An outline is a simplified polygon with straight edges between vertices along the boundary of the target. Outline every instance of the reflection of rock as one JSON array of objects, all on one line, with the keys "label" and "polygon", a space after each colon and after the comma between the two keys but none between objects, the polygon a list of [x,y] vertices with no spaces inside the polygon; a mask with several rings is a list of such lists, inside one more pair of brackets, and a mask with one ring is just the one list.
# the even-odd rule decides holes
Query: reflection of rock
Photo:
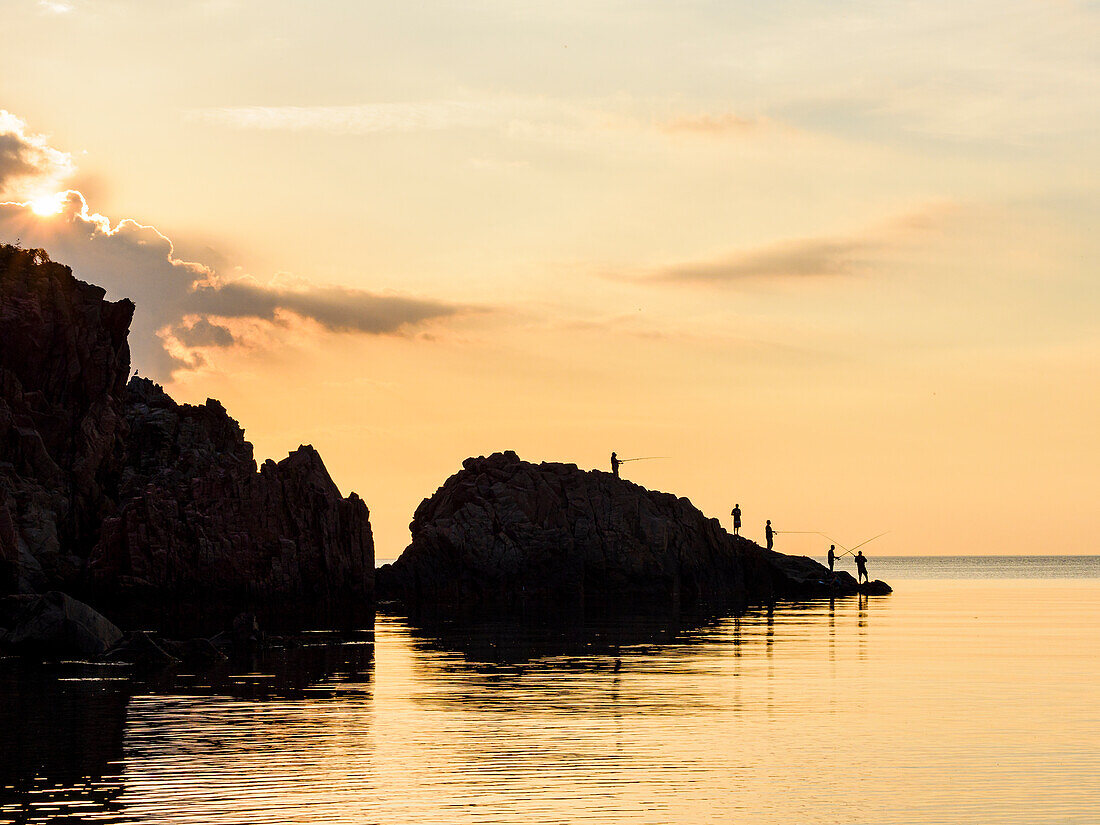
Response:
[{"label": "reflection of rock", "polygon": [[19,654],[36,658],[88,657],[101,655],[121,639],[122,633],[117,627],[87,605],[54,590],[42,596],[10,596],[0,602],[0,621],[11,628],[2,640],[4,646]]},{"label": "reflection of rock", "polygon": [[[56,670],[9,659],[0,666],[0,790],[6,810],[35,811],[55,822],[117,821],[117,798],[123,791],[124,735],[130,687],[126,682],[104,677],[102,671],[67,664],[65,674],[76,677],[59,681]],[[18,818],[9,821],[42,821]]]},{"label": "reflection of rock", "polygon": [[304,445],[279,462],[268,461],[258,470],[244,432],[216,400],[199,406],[177,405],[159,386],[137,377],[126,386],[129,369],[128,328],[135,306],[128,301],[105,302],[103,289],[75,280],[69,268],[48,261],[42,252],[0,245],[0,592],[64,589],[117,616],[129,605],[135,623],[147,624],[150,616],[177,622],[186,615],[217,626],[247,606],[267,614],[268,621],[294,616],[284,623],[316,621],[319,607],[334,618],[349,608],[370,608],[373,588],[373,544],[367,508],[355,494],[343,499],[315,450]]},{"label": "reflection of rock", "polygon": [[417,509],[412,525],[412,543],[395,563],[379,570],[379,588],[384,597],[399,598],[414,608],[452,612],[458,608],[545,603],[563,606],[624,601],[637,607],[671,603],[688,607],[706,603],[740,606],[753,602],[855,593],[855,581],[846,573],[833,574],[813,560],[766,551],[748,540],[727,534],[715,519],[708,519],[686,499],[648,490],[604,472],[585,472],[573,465],[523,462],[512,451],[464,461],[463,468]]}]

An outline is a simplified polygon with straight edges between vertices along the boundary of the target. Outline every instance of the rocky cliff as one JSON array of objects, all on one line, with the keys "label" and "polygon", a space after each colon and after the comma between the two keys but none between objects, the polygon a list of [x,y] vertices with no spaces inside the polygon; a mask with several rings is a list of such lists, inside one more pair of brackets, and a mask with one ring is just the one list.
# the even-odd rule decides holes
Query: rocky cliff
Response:
[{"label": "rocky cliff", "polygon": [[120,468],[125,428],[122,399],[129,366],[128,329],[135,307],[130,301],[106,302],[104,289],[75,280],[68,268],[49,261],[43,252],[0,245],[0,557],[9,589],[18,578],[31,588],[73,588],[82,574],[83,563],[96,540],[102,515],[113,508],[112,494]]},{"label": "rocky cliff", "polygon": [[236,603],[333,604],[347,598],[370,602],[373,588],[373,542],[367,506],[353,493],[345,500],[329,476],[318,453],[310,446],[302,446],[278,463],[268,459],[258,471],[251,446],[240,427],[214,399],[201,406],[177,405],[160,387],[149,380],[135,377],[129,384],[125,414],[129,432],[120,480],[118,513],[103,521],[100,539],[90,554],[89,573],[93,590],[114,595],[151,596],[169,591],[181,599],[209,598]]},{"label": "rocky cliff", "polygon": [[75,279],[68,267],[50,262],[43,252],[0,245],[0,591],[62,589],[81,593],[109,615],[113,606],[178,604],[281,609],[368,604],[373,597],[374,551],[367,507],[355,494],[343,499],[313,447],[302,446],[282,461],[257,466],[243,431],[216,400],[200,406],[178,405],[156,384],[136,377],[126,386],[129,370],[128,329],[135,307],[128,301],[106,302],[104,290]]},{"label": "rocky cliff", "polygon": [[856,582],[848,573],[832,573],[812,560],[767,551],[746,539],[730,536],[715,519],[707,518],[686,499],[649,490],[606,472],[582,471],[574,465],[524,462],[512,451],[464,461],[463,468],[418,507],[411,525],[412,541],[399,560],[379,570],[379,595],[404,601],[411,607],[433,611],[482,606],[527,604],[568,605],[622,601],[634,606],[675,604],[687,607],[704,604],[740,606],[779,599],[856,593]]}]

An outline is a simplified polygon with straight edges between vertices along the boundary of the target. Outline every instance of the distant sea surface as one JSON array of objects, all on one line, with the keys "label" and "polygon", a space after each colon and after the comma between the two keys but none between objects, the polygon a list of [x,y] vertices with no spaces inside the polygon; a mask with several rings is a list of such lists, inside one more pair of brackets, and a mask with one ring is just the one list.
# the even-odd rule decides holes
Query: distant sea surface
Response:
[{"label": "distant sea surface", "polygon": [[894,558],[870,556],[870,573],[895,585],[892,596],[815,601],[691,623],[645,616],[551,627],[498,622],[419,629],[400,616],[386,615],[352,639],[312,633],[304,645],[207,671],[141,676],[122,668],[73,662],[36,668],[0,659],[0,822],[259,823],[814,823],[883,825],[893,823],[1100,823],[1100,556],[1042,557]]}]

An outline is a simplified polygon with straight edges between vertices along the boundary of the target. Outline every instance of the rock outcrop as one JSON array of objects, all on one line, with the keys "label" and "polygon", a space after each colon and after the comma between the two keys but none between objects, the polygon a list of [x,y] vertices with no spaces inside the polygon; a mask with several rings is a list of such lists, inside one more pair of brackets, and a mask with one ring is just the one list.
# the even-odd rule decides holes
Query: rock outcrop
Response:
[{"label": "rock outcrop", "polygon": [[129,384],[126,413],[129,435],[119,487],[119,512],[102,523],[100,540],[91,553],[89,570],[94,591],[155,598],[167,591],[183,601],[213,599],[233,605],[275,602],[286,605],[333,604],[349,598],[369,603],[373,588],[373,542],[367,506],[353,493],[345,500],[329,476],[318,453],[311,446],[301,446],[280,462],[266,461],[258,472],[252,449],[241,428],[214,399],[201,406],[176,404],[158,385],[136,376]]},{"label": "rock outcrop", "polygon": [[248,607],[271,616],[321,605],[337,613],[343,606],[370,607],[373,595],[374,549],[367,507],[357,496],[342,497],[315,450],[303,445],[280,462],[268,461],[258,468],[242,429],[215,400],[199,406],[176,404],[156,383],[135,377],[129,384],[128,327],[135,309],[131,301],[107,302],[104,290],[77,280],[67,267],[49,261],[44,252],[0,245],[0,592],[61,589],[76,593],[110,614],[124,606],[140,611],[175,604],[188,611],[205,604],[219,607],[218,622]]},{"label": "rock outcrop", "polygon": [[435,612],[489,606],[529,604],[568,605],[621,601],[634,606],[676,604],[687,607],[704,604],[739,606],[778,599],[838,595],[857,592],[856,582],[848,573],[832,573],[813,560],[766,551],[745,538],[730,536],[716,519],[707,518],[686,499],[649,490],[606,472],[582,471],[572,464],[530,464],[511,451],[464,461],[463,468],[417,509],[411,527],[413,541],[397,561],[379,570],[379,596],[400,599],[414,609]]},{"label": "rock outcrop", "polygon": [[112,509],[111,494],[119,468],[125,429],[122,398],[129,367],[128,329],[135,307],[130,301],[107,302],[104,289],[75,280],[68,268],[49,261],[42,252],[0,245],[0,566],[0,585],[10,589],[20,578],[28,588],[75,587],[82,573],[83,562],[96,540],[103,513]]}]

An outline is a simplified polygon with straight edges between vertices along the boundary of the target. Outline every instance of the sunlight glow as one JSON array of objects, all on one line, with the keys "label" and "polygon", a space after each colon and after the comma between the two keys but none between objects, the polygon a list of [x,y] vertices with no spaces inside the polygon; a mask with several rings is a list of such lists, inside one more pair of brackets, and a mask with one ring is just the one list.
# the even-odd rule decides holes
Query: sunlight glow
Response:
[{"label": "sunlight glow", "polygon": [[65,203],[66,192],[58,192],[53,194],[36,198],[29,202],[31,210],[37,215],[45,217],[55,215],[61,212]]}]

